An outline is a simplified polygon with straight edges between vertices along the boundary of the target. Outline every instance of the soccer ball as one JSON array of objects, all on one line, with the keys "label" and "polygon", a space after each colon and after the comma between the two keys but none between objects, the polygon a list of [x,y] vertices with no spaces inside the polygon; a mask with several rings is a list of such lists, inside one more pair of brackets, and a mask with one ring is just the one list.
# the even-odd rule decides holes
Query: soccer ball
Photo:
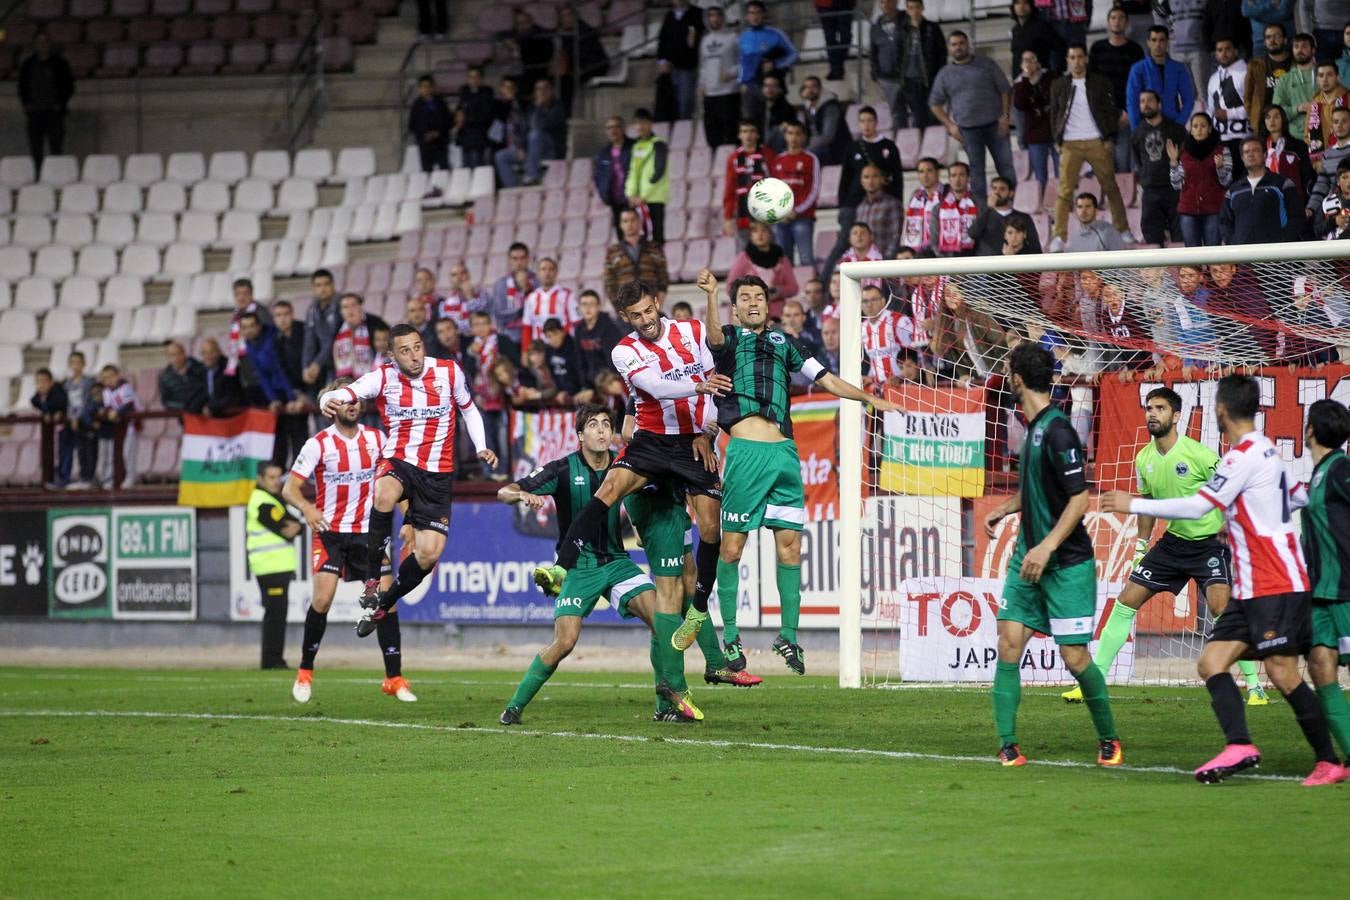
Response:
[{"label": "soccer ball", "polygon": [[772,225],[785,219],[794,206],[794,196],[791,187],[784,181],[774,178],[765,178],[751,186],[748,196],[748,209],[753,218],[763,223]]}]

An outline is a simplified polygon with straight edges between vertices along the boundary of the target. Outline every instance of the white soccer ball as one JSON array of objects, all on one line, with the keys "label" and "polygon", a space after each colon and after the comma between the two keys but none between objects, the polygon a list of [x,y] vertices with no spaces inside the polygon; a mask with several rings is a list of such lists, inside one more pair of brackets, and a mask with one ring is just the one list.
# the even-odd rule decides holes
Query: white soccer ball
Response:
[{"label": "white soccer ball", "polygon": [[748,209],[752,217],[763,223],[772,225],[784,220],[790,213],[794,205],[794,197],[792,189],[786,182],[775,178],[765,178],[751,186],[748,196]]}]

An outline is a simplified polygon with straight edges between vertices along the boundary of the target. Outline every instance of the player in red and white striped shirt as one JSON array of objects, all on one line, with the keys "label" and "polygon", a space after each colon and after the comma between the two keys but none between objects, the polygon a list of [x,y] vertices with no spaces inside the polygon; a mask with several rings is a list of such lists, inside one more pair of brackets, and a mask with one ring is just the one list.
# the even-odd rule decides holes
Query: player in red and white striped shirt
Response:
[{"label": "player in red and white striped shirt", "polygon": [[[350,582],[363,581],[374,575],[367,549],[367,535],[374,496],[375,475],[385,437],[379,430],[360,425],[361,403],[353,401],[339,406],[332,424],[307,440],[293,464],[282,494],[286,502],[300,510],[312,533],[313,596],[305,621],[302,657],[292,692],[298,703],[310,701],[314,664],[339,579]],[[401,672],[401,633],[396,611],[391,613],[378,623],[379,641],[386,673],[382,691],[408,703],[417,700]],[[377,563],[381,588],[388,590],[393,581],[389,558],[381,556]],[[315,502],[311,503],[302,495],[303,485],[313,476],[316,489]],[[332,392],[352,383],[350,378],[340,379],[324,390]]]},{"label": "player in red and white striped shirt", "polygon": [[412,524],[414,550],[402,563],[392,587],[376,594],[377,585],[368,578],[362,603],[372,610],[357,623],[357,634],[363,637],[373,632],[398,599],[416,587],[434,567],[443,550],[449,526],[453,470],[456,414],[463,420],[478,457],[493,468],[498,463],[495,453],[486,447],[483,421],[468,392],[464,373],[456,362],[426,357],[421,336],[413,325],[401,322],[390,333],[393,360],[344,387],[320,395],[320,408],[326,415],[335,416],[340,407],[361,400],[375,400],[388,434],[376,472],[375,493],[367,545],[372,557],[381,552],[390,557],[393,506],[403,500],[408,500],[406,520]]},{"label": "player in red and white striped shirt", "polygon": [[1261,757],[1248,732],[1241,695],[1227,671],[1240,659],[1263,659],[1268,677],[1286,698],[1317,758],[1316,766],[1304,785],[1334,784],[1347,776],[1337,761],[1323,707],[1298,670],[1298,657],[1307,653],[1311,642],[1311,604],[1309,579],[1291,513],[1306,502],[1306,493],[1289,473],[1278,449],[1255,426],[1261,392],[1254,378],[1232,374],[1220,380],[1215,398],[1215,411],[1230,448],[1208,483],[1193,497],[1149,501],[1120,491],[1104,495],[1103,509],[1108,512],[1130,512],[1164,518],[1199,518],[1215,507],[1224,510],[1234,565],[1232,598],[1215,623],[1197,665],[1226,738],[1225,750],[1195,771],[1196,780],[1212,783],[1259,764]]},{"label": "player in red and white striped shirt", "polygon": [[[576,566],[580,550],[601,534],[611,506],[654,480],[669,478],[682,484],[693,507],[701,538],[696,558],[698,582],[694,601],[705,603],[714,583],[720,540],[721,491],[716,459],[704,429],[716,421],[715,405],[708,395],[721,396],[731,388],[731,380],[717,371],[704,337],[703,323],[697,320],[676,322],[663,317],[654,288],[637,279],[622,286],[615,299],[616,312],[635,329],[612,350],[612,360],[636,401],[637,432],[619,455],[591,502],[575,516],[559,550],[557,565],[536,569],[535,580],[550,597],[557,593],[568,570]],[[657,610],[678,616],[677,610]]]},{"label": "player in red and white striped shirt", "polygon": [[875,385],[883,387],[893,378],[901,379],[901,352],[912,345],[914,326],[910,317],[887,308],[887,297],[880,286],[870,284],[863,287],[861,294],[863,347],[870,366],[870,375]]},{"label": "player in red and white striped shirt", "polygon": [[576,295],[570,288],[557,284],[558,268],[555,260],[546,257],[539,260],[537,269],[540,285],[526,296],[522,312],[522,330],[521,351],[525,353],[532,341],[542,338],[544,324],[550,319],[558,319],[569,334],[581,317]]}]

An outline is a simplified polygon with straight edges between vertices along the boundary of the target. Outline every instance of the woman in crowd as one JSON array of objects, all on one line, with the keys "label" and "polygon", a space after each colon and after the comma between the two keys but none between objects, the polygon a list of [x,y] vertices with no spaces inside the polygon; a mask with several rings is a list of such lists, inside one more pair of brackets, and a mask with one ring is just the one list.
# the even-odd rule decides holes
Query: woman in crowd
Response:
[{"label": "woman in crowd", "polygon": [[969,306],[962,290],[953,279],[946,278],[941,287],[942,304],[938,314],[936,328],[931,339],[930,347],[935,357],[939,359],[944,375],[964,384],[976,379],[985,379],[996,373],[1007,351],[1005,330],[990,316]]},{"label": "woman in crowd", "polygon": [[1289,133],[1288,117],[1281,106],[1273,105],[1266,107],[1262,115],[1260,134],[1266,142],[1266,166],[1268,170],[1289,178],[1298,189],[1305,203],[1315,178],[1307,144]]},{"label": "woman in crowd", "polygon": [[1029,154],[1033,177],[1038,184],[1040,196],[1044,197],[1049,175],[1049,162],[1053,158],[1056,172],[1059,167],[1059,157],[1052,139],[1050,120],[1050,90],[1056,76],[1044,69],[1035,51],[1027,49],[1021,55],[1021,73],[1013,84],[1012,104],[1019,115],[1019,139],[1023,147]]},{"label": "woman in crowd", "polygon": [[771,318],[777,319],[781,317],[784,301],[796,296],[799,289],[790,259],[781,246],[775,243],[769,226],[757,221],[752,221],[749,228],[749,240],[744,249],[731,264],[727,278],[728,284],[747,274],[758,275],[769,287],[769,305]]},{"label": "woman in crowd", "polygon": [[1189,134],[1180,147],[1169,139],[1166,148],[1171,162],[1170,177],[1172,188],[1180,192],[1177,209],[1180,228],[1186,247],[1215,246],[1220,244],[1219,217],[1232,174],[1232,160],[1228,150],[1222,144],[1209,116],[1198,111],[1189,119]]}]

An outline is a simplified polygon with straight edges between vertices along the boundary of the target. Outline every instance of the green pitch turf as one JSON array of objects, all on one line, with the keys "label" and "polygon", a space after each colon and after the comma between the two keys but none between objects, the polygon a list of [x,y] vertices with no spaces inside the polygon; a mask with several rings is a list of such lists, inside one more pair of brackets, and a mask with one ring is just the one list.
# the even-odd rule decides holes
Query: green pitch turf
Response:
[{"label": "green pitch turf", "polygon": [[381,695],[373,673],[319,670],[308,707],[290,700],[290,673],[0,669],[0,897],[171,896],[728,896],[1332,896],[1346,862],[1340,838],[1350,785],[1312,790],[1297,785],[1312,764],[1287,705],[1251,710],[1252,731],[1267,757],[1259,773],[1218,787],[1197,785],[1186,773],[1218,749],[1220,738],[1203,692],[1183,689],[1120,689],[1116,713],[1129,770],[1099,771],[1087,713],[1044,689],[1025,692],[1019,735],[1032,764],[1020,770],[997,767],[987,694],[978,690],[841,691],[824,679],[776,677],[749,692],[724,687],[695,690],[709,720],[697,727],[653,724],[651,692],[640,675],[559,674],[526,711],[524,726],[508,731],[494,722],[515,681],[511,672],[411,674],[420,703],[403,704]]}]

